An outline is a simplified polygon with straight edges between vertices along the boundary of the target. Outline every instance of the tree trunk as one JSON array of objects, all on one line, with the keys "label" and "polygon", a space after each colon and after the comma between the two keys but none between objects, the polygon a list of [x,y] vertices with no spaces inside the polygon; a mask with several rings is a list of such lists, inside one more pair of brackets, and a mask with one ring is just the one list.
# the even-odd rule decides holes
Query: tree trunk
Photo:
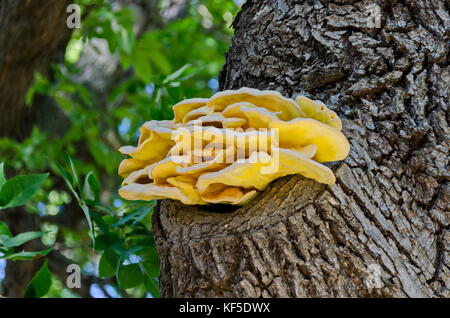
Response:
[{"label": "tree trunk", "polygon": [[[25,107],[25,96],[28,89],[32,84],[35,72],[39,72],[45,75],[53,63],[64,54],[66,45],[70,37],[71,31],[66,25],[67,16],[66,7],[74,1],[68,0],[0,0],[0,7],[0,120],[0,137],[6,137],[21,138],[26,137],[35,121],[36,113],[36,107]],[[54,114],[47,114],[50,118]]]},{"label": "tree trunk", "polygon": [[[68,16],[66,9],[68,5],[75,2],[71,0],[0,0],[0,138],[8,137],[19,141],[27,137],[35,124],[52,138],[64,135],[71,125],[69,118],[49,96],[37,95],[32,106],[25,106],[25,94],[33,82],[33,74],[37,72],[48,75],[52,63],[63,62],[65,50],[72,31],[66,24]],[[81,59],[77,65],[81,71],[73,80],[88,87],[99,100],[106,99],[114,86],[131,73],[118,68],[117,59],[109,53],[105,40],[91,39],[90,43],[94,43],[103,49],[100,55],[90,46],[84,51]],[[71,206],[66,206],[63,213],[54,217],[50,216],[40,217],[29,213],[22,207],[0,212],[0,221],[6,222],[14,235],[24,232],[41,230],[41,221],[48,221],[77,231],[85,218],[76,201],[72,201]],[[186,1],[168,1],[164,12],[159,12],[157,6],[158,0],[136,0],[124,2],[115,0],[113,5],[128,6],[136,15],[135,27],[139,35],[153,28],[162,26],[160,20],[166,22],[182,17],[187,10]],[[43,259],[32,261],[7,261],[6,276],[1,283],[0,292],[7,297],[22,297],[27,286],[41,265]],[[67,264],[74,263],[55,250],[48,255],[50,269],[64,284],[67,276],[66,270]],[[90,288],[93,283],[97,284],[100,288],[113,282],[82,273],[82,289],[73,290],[82,297],[90,297]],[[20,248],[29,251],[45,249],[39,240],[33,240]],[[54,185],[55,189],[66,187],[62,179],[56,179]],[[79,143],[78,159],[86,146]],[[3,155],[0,148],[0,162]],[[106,104],[100,102],[98,106]]]},{"label": "tree trunk", "polygon": [[[50,125],[57,109],[46,108],[38,103],[30,107],[25,106],[25,96],[28,88],[32,85],[35,71],[46,74],[50,68],[51,64],[64,55],[66,45],[70,37],[71,31],[66,25],[66,8],[73,1],[67,0],[0,0],[0,138],[9,137],[19,140],[26,137],[36,121],[37,117],[46,118],[46,125]],[[8,261],[6,268],[6,276],[2,283],[3,295],[7,297],[21,297],[30,281],[42,264],[42,260],[35,261]],[[36,216],[25,212],[23,208],[15,208],[1,213],[0,220],[6,220],[12,233],[16,235],[23,232],[40,229]],[[23,247],[29,250],[36,250],[36,242],[29,242]],[[41,96],[38,100],[42,101],[46,98]]]},{"label": "tree trunk", "polygon": [[337,178],[335,186],[325,186],[299,176],[290,176],[277,180],[253,202],[236,210],[223,213],[168,200],[160,201],[154,215],[154,230],[161,263],[161,295],[168,297],[450,297],[450,234],[448,153],[449,149],[448,108],[450,89],[449,42],[450,34],[450,0],[402,0],[380,1],[381,25],[375,24],[373,1],[335,0],[282,1],[278,0],[248,0],[234,23],[236,33],[220,80],[222,89],[236,89],[243,86],[277,90],[287,96],[303,95],[324,101],[344,119],[344,133],[351,142],[351,153],[345,161],[332,165]]}]

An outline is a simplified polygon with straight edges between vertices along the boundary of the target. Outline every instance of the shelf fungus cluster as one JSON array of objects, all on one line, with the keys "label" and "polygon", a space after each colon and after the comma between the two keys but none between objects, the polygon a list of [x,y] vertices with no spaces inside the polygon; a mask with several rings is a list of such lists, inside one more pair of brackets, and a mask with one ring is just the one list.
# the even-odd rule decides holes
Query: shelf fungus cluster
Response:
[{"label": "shelf fungus cluster", "polygon": [[198,98],[185,100],[173,106],[174,121],[148,121],[140,129],[140,137],[137,146],[124,146],[119,151],[129,157],[121,162],[118,173],[125,179],[119,192],[124,199],[133,200],[174,199],[190,205],[200,205],[221,203],[239,205],[244,205],[269,185],[274,179],[291,174],[299,174],[325,184],[331,185],[336,181],[332,171],[321,163],[342,160],[349,154],[349,143],[341,131],[342,124],[336,113],[328,109],[321,101],[313,101],[301,95],[294,100],[284,97],[276,91],[263,91],[247,88],[216,93],[209,99]]}]

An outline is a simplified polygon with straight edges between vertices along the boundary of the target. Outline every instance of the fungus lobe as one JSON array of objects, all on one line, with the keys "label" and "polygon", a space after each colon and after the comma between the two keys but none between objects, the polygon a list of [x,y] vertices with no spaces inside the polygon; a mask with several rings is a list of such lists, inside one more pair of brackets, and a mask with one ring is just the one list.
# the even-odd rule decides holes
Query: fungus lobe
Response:
[{"label": "fungus lobe", "polygon": [[273,180],[286,175],[299,174],[325,184],[334,184],[335,178],[333,171],[321,163],[342,160],[347,157],[350,149],[349,143],[341,131],[342,123],[335,112],[327,108],[322,102],[299,96],[295,100],[284,97],[277,91],[264,91],[248,88],[218,92],[209,99],[202,98],[188,99],[173,106],[174,117],[172,121],[151,121],[144,123],[140,130],[140,138],[137,146],[127,146],[120,148],[120,152],[128,157],[119,165],[119,173],[124,179],[119,193],[124,199],[133,200],[173,199],[189,205],[224,204],[243,205],[247,203],[268,186]]}]

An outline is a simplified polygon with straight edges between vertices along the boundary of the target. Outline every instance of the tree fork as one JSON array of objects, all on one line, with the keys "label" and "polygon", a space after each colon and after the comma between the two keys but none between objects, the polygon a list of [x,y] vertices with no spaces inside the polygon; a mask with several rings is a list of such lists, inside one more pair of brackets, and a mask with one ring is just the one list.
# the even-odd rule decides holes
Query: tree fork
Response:
[{"label": "tree fork", "polygon": [[450,34],[449,3],[443,0],[378,1],[381,17],[380,28],[370,28],[367,23],[368,9],[375,1],[310,0],[306,1],[248,0],[234,22],[235,34],[220,80],[221,89],[236,89],[244,86],[262,89],[274,89],[291,98],[300,94],[323,101],[343,118],[344,132],[351,144],[351,155],[341,164],[330,165],[338,178],[336,184],[328,187],[299,176],[290,176],[277,180],[256,199],[249,204],[233,211],[184,205],[178,202],[165,200],[159,202],[153,217],[154,232],[161,263],[161,296],[169,297],[450,297],[450,249],[448,105],[450,90],[449,38]]}]

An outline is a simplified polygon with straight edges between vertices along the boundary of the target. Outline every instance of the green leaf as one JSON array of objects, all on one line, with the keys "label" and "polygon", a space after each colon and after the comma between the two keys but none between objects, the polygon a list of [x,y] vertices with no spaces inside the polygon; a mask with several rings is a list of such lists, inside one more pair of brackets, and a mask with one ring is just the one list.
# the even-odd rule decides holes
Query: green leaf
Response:
[{"label": "green leaf", "polygon": [[120,36],[121,48],[127,55],[131,55],[132,51],[132,47],[130,34],[129,34],[125,28],[121,28],[120,32]]},{"label": "green leaf", "polygon": [[185,70],[191,66],[190,64],[187,64],[185,65],[173,73],[166,77],[164,81],[162,82],[165,84],[169,83],[177,79],[183,74]]},{"label": "green leaf", "polygon": [[102,216],[102,221],[103,219],[104,224],[109,225],[115,224],[117,222],[118,218],[116,216],[112,215],[104,215],[106,216]]},{"label": "green leaf", "polygon": [[109,226],[103,221],[103,217],[99,214],[94,212],[90,212],[91,219],[95,222],[96,226],[104,233],[109,233]]},{"label": "green leaf", "polygon": [[109,146],[97,138],[89,138],[88,143],[89,150],[94,158],[98,165],[104,168],[110,174],[116,174],[116,162],[117,166],[121,160],[121,158],[117,151],[113,151]]},{"label": "green leaf", "polygon": [[164,74],[169,74],[171,71],[171,66],[170,62],[164,54],[164,53],[155,50],[151,52],[150,57],[151,60],[158,69]]},{"label": "green leaf", "polygon": [[107,235],[103,234],[96,236],[96,240],[95,249],[98,251],[104,251],[110,248],[108,239]]},{"label": "green leaf", "polygon": [[65,181],[67,185],[74,196],[78,199],[78,195],[73,186],[73,179],[69,172],[58,162],[56,160],[52,160],[53,163],[56,168],[56,169],[59,174]]},{"label": "green leaf", "polygon": [[0,166],[0,191],[6,181],[5,175],[4,172],[4,163],[1,163]]},{"label": "green leaf", "polygon": [[89,205],[90,204],[94,205],[99,203],[100,187],[98,180],[92,172],[89,172],[86,176],[84,182],[82,197],[82,199],[86,201]]},{"label": "green leaf", "polygon": [[44,263],[31,281],[26,290],[24,296],[26,298],[40,298],[44,296],[49,290],[52,284],[51,276],[50,272],[48,268],[48,263],[46,259]]},{"label": "green leaf", "polygon": [[[81,199],[74,187],[74,186],[78,186],[78,188],[81,192],[81,185],[71,157],[67,153],[66,155],[68,160],[70,164],[72,175],[60,164],[55,160],[53,161],[59,173],[64,179],[67,185],[72,193],[76,199],[86,218],[94,245],[95,245],[95,234],[93,225],[89,209],[85,201]],[[89,186],[91,187],[89,191],[95,191],[99,192],[99,188],[98,183],[92,182],[92,184],[88,181]],[[89,173],[87,177],[87,180],[89,180]],[[98,187],[97,191],[94,189]]]},{"label": "green leaf", "polygon": [[114,213],[112,209],[110,207],[98,205],[95,205],[94,208],[98,211],[102,211],[100,212],[106,213],[110,215],[113,215]]},{"label": "green leaf", "polygon": [[152,277],[159,277],[160,273],[159,272],[160,268],[159,267],[159,260],[157,252],[155,247],[150,247],[143,250],[145,251],[137,254],[140,256],[146,257],[144,258],[146,259],[142,262],[145,267],[147,273]]},{"label": "green leaf", "polygon": [[40,237],[46,233],[47,232],[25,232],[27,233],[22,233],[14,237],[7,240],[2,243],[3,246],[8,248],[12,247],[16,247],[21,245],[29,241]]},{"label": "green leaf", "polygon": [[74,182],[74,187],[78,187],[78,188],[81,193],[81,186],[82,186],[76,171],[75,168],[72,158],[66,153],[67,160],[69,161],[70,167],[71,169]]},{"label": "green leaf", "polygon": [[144,52],[137,51],[134,55],[134,60],[133,62],[134,66],[134,70],[138,78],[142,80],[143,82],[148,83],[151,81],[153,72],[151,64],[149,60],[149,59]]},{"label": "green leaf", "polygon": [[88,223],[90,233],[94,244],[94,249],[95,247],[95,234],[93,225],[89,209],[85,202],[80,200],[78,203],[82,210],[85,216]]},{"label": "green leaf", "polygon": [[118,275],[118,279],[120,287],[124,289],[132,288],[140,285],[143,281],[143,275],[138,264],[130,264],[126,265],[121,265],[119,268]]},{"label": "green leaf", "polygon": [[6,223],[2,222],[0,222],[0,244],[4,244],[2,242],[6,240],[7,239],[11,238],[13,236],[8,227]]},{"label": "green leaf", "polygon": [[116,253],[114,251],[108,250],[103,253],[100,259],[99,264],[98,275],[101,277],[111,277],[115,275],[116,275],[118,266],[119,264],[120,256]]},{"label": "green leaf", "polygon": [[143,279],[144,285],[147,291],[150,292],[153,297],[158,298],[160,297],[160,295],[157,277],[152,277],[145,266],[143,264],[139,264],[140,267],[143,273]]},{"label": "green leaf", "polygon": [[63,110],[68,111],[68,112],[73,111],[74,106],[74,102],[71,100],[67,98],[60,96],[54,96],[54,98],[57,103]]},{"label": "green leaf", "polygon": [[21,261],[37,259],[47,255],[48,254],[54,249],[50,248],[45,250],[39,251],[30,252],[24,251],[0,257],[0,259],[12,260],[17,261]]},{"label": "green leaf", "polygon": [[33,99],[35,94],[38,93],[44,94],[48,94],[50,89],[50,84],[47,78],[44,77],[44,76],[37,72],[35,72],[34,75],[34,80],[33,84],[26,93],[25,100],[26,105],[29,106],[33,103]]},{"label": "green leaf", "polygon": [[30,106],[32,104],[36,91],[34,87],[30,87],[26,93],[25,98],[25,102],[26,106]]},{"label": "green leaf", "polygon": [[8,227],[6,223],[2,222],[0,222],[0,250],[3,254],[3,256],[9,255],[9,254],[13,252],[13,249],[11,248],[7,248],[3,246],[3,242],[7,241],[8,240],[13,236]]},{"label": "green leaf", "polygon": [[151,52],[156,49],[159,49],[160,45],[156,38],[156,33],[152,32],[148,32],[141,36],[141,37],[136,45],[136,49],[139,51],[146,52]]},{"label": "green leaf", "polygon": [[6,181],[1,189],[0,196],[0,206],[3,208],[10,208],[20,206],[25,204],[35,193],[42,185],[45,180],[49,175],[47,172],[46,174],[24,175],[17,176],[10,179]]},{"label": "green leaf", "polygon": [[119,227],[125,224],[131,220],[134,219],[133,226],[137,223],[149,213],[152,211],[152,205],[148,206],[146,206],[138,208],[137,210],[132,213],[121,219],[117,223],[113,224],[113,227]]}]

